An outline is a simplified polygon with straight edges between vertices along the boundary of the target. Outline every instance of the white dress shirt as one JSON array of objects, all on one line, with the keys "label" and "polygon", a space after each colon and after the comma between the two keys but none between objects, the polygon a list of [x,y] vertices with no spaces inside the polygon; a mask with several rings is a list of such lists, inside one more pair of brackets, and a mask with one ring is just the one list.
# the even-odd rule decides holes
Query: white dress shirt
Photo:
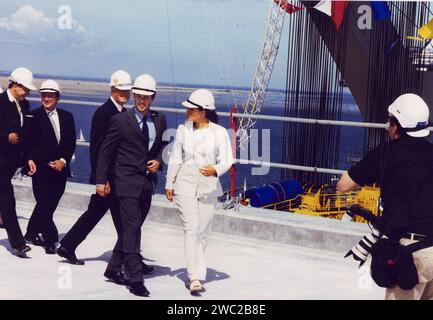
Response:
[{"label": "white dress shirt", "polygon": [[122,111],[124,107],[118,103],[113,99],[114,98],[110,96],[110,98],[114,105],[115,105],[119,112],[123,112]]},{"label": "white dress shirt", "polygon": [[[17,101],[10,91],[8,88],[7,93],[9,101],[19,105],[19,101]],[[22,112],[20,108],[19,111],[21,127],[23,126],[24,117]]]},{"label": "white dress shirt", "polygon": [[54,111],[48,111],[46,108],[45,110],[46,112],[54,130],[56,138],[58,143],[60,142],[61,135],[60,134],[60,125],[58,113],[56,109],[52,110]]},{"label": "white dress shirt", "polygon": [[143,129],[144,121],[145,121],[148,128],[149,136],[148,149],[149,151],[152,147],[156,138],[156,129],[154,124],[150,115],[150,110],[147,114],[145,120],[143,114],[137,111],[137,110],[134,106],[134,113],[139,125],[141,131]]},{"label": "white dress shirt", "polygon": [[[59,112],[55,109],[52,111],[48,111],[46,108],[45,110],[53,128],[58,144],[60,143],[61,135],[60,127],[60,123],[58,113]],[[63,158],[58,159],[61,160],[66,166],[66,160]]]},{"label": "white dress shirt", "polygon": [[[174,189],[175,194],[199,198],[204,197],[213,196],[217,197],[223,194],[223,190],[219,181],[219,177],[229,170],[234,162],[232,151],[231,142],[227,130],[223,127],[209,121],[209,128],[194,129],[191,121],[184,125],[182,124],[178,127],[169,162],[167,172],[166,189]],[[217,177],[213,176],[207,177],[200,173],[199,169],[209,165],[213,166],[217,173]]]}]

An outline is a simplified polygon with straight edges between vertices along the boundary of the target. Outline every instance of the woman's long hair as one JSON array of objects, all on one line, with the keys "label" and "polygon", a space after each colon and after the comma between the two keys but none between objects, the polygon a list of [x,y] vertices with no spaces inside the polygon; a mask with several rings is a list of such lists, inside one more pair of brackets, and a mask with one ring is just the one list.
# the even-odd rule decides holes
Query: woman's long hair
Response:
[{"label": "woman's long hair", "polygon": [[215,110],[211,110],[205,109],[206,115],[205,115],[208,120],[216,124],[218,124],[219,120],[219,118]]}]

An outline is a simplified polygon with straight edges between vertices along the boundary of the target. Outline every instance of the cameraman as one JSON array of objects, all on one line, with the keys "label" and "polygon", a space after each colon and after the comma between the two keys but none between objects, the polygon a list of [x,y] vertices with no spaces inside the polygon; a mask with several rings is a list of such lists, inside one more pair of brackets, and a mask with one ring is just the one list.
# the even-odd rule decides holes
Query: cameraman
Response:
[{"label": "cameraman", "polygon": [[[378,183],[381,189],[381,204],[383,208],[383,213],[377,224],[380,233],[391,239],[399,240],[400,244],[404,246],[420,241],[430,241],[433,237],[433,145],[425,139],[429,134],[428,126],[429,116],[429,110],[427,105],[421,97],[411,93],[401,95],[388,107],[389,117],[389,127],[388,132],[391,141],[380,145],[371,151],[356,165],[342,175],[337,185],[337,190],[341,192],[347,192],[365,184]],[[398,285],[386,290],[386,300],[403,299],[433,299],[433,247],[429,246],[412,254],[418,275],[418,284],[411,290],[403,290]]]}]

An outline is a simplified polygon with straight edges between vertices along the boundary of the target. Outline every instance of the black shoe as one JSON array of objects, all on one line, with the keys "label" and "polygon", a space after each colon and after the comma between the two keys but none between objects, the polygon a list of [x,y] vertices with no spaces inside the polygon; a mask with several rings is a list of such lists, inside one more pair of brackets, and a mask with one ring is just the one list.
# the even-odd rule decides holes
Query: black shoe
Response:
[{"label": "black shoe", "polygon": [[0,228],[5,229],[5,228],[4,224],[0,223]]},{"label": "black shoe", "polygon": [[46,243],[37,235],[33,237],[26,235],[25,234],[24,239],[36,246],[46,247]]},{"label": "black shoe", "polygon": [[150,293],[146,288],[142,282],[135,282],[130,285],[130,292],[138,296],[147,297],[151,294]]},{"label": "black shoe", "polygon": [[80,265],[84,265],[84,261],[78,260],[74,252],[69,252],[64,246],[60,246],[57,250],[57,254],[61,257],[66,258],[71,264]]},{"label": "black shoe", "polygon": [[127,282],[122,272],[120,271],[116,271],[108,270],[108,269],[104,272],[104,276],[110,280],[110,281],[115,283],[119,285],[127,285]]},{"label": "black shoe", "polygon": [[19,249],[15,249],[15,253],[18,257],[23,258],[27,258],[26,253],[30,251],[32,249],[29,246],[25,245]]},{"label": "black shoe", "polygon": [[45,246],[45,250],[46,254],[56,254],[56,247],[55,243],[50,243]]},{"label": "black shoe", "polygon": [[155,268],[146,264],[143,261],[141,262],[142,266],[142,270],[143,274],[148,274],[152,272],[153,272],[154,269]]}]

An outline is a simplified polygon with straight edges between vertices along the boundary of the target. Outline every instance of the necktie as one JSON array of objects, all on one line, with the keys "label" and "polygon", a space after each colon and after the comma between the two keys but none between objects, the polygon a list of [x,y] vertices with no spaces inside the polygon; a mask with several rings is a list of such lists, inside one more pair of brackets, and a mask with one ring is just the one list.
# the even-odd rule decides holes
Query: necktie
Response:
[{"label": "necktie", "polygon": [[48,113],[49,117],[49,118],[54,130],[57,141],[59,144],[60,138],[60,134],[59,129],[56,124],[56,123],[53,118],[53,117],[55,114],[55,112],[53,111]]},{"label": "necktie", "polygon": [[15,102],[18,112],[20,116],[20,122],[22,128],[23,125],[23,116],[21,108],[18,101],[16,100]]},{"label": "necktie", "polygon": [[143,117],[142,122],[142,134],[147,144],[147,148],[148,147],[149,139],[149,132],[146,121],[146,117]]}]

